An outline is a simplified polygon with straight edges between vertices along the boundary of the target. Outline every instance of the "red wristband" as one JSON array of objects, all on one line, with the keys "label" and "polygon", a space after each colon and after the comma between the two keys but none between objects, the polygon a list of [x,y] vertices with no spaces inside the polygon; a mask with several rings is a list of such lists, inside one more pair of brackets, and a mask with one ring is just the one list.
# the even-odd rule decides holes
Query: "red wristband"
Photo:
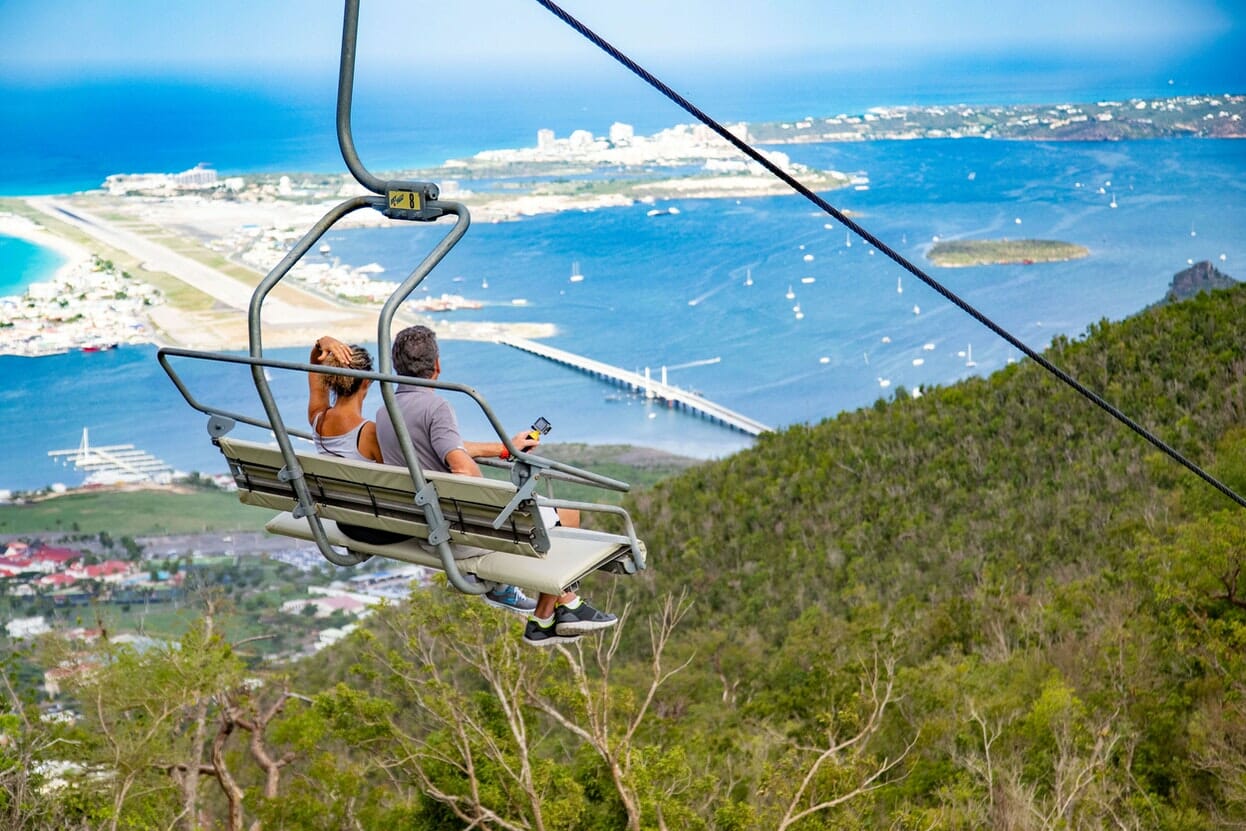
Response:
[{"label": "red wristband", "polygon": [[508,449],[504,446],[499,454],[498,459],[505,460],[511,457]]}]

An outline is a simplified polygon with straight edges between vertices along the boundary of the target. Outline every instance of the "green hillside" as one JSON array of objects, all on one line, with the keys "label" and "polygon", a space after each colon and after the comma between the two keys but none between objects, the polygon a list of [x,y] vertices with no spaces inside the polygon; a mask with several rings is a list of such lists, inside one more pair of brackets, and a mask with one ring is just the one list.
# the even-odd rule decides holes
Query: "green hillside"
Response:
[{"label": "green hillside", "polygon": [[[626,617],[616,633],[544,652],[519,644],[520,619],[434,586],[376,612],[359,632],[308,662],[266,668],[204,629],[163,655],[124,652],[78,682],[77,696],[95,702],[75,738],[80,755],[110,766],[138,713],[166,713],[172,747],[126,744],[129,797],[120,794],[121,777],[96,777],[97,802],[78,792],[66,811],[103,816],[129,798],[123,816],[168,826],[185,796],[161,773],[213,749],[213,776],[235,789],[199,786],[200,807],[219,817],[231,806],[268,827],[639,829],[1213,829],[1246,826],[1246,582],[1246,512],[1032,365],[1026,361],[991,376],[892,400],[821,423],[766,436],[750,451],[685,471],[627,498],[650,552],[650,570],[630,579],[589,578],[584,593]],[[1096,325],[1084,340],[1056,342],[1047,353],[1057,363],[1241,492],[1246,491],[1246,286],[1151,310],[1122,323]],[[203,742],[190,747],[197,711]]]}]

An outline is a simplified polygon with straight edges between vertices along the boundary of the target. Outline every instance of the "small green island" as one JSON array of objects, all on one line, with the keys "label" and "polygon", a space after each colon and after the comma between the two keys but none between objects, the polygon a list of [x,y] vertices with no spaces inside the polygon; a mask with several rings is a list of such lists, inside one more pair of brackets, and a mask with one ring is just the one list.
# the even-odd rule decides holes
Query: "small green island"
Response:
[{"label": "small green island", "polygon": [[936,265],[942,267],[960,267],[995,264],[1029,264],[1072,260],[1088,256],[1089,251],[1086,247],[1062,241],[1029,239],[1014,240],[1003,239],[999,240],[961,240],[936,242],[926,255]]}]

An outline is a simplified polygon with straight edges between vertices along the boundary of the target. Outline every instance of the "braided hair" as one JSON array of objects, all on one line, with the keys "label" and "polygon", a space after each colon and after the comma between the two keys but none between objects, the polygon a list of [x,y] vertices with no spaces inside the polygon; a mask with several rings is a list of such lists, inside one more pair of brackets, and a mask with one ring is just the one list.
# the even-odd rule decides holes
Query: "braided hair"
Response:
[{"label": "braided hair", "polygon": [[[323,363],[327,366],[348,368],[356,370],[369,371],[373,369],[372,356],[363,346],[350,344],[351,358],[349,365],[343,364],[330,354],[326,354]],[[329,390],[339,398],[353,395],[359,390],[365,379],[357,377],[342,375],[324,375],[325,383]]]}]

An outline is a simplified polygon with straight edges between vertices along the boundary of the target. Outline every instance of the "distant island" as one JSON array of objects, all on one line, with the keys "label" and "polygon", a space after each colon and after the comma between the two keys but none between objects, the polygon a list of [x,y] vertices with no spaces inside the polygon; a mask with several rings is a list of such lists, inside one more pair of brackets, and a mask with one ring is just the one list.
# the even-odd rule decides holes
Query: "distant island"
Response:
[{"label": "distant island", "polygon": [[1246,138],[1246,95],[1198,95],[1086,103],[987,105],[954,105],[874,107],[861,114],[842,114],[826,117],[809,117],[796,121],[749,124],[749,138],[759,144],[782,144],[934,138],[973,138],[1052,141],[1109,141],[1183,137],[1210,138]]},{"label": "distant island", "polygon": [[1083,246],[1061,241],[1028,239],[1016,240],[1001,239],[997,240],[961,240],[936,242],[926,255],[936,265],[942,267],[960,267],[997,264],[1029,264],[1072,260],[1088,256],[1089,250]]}]

